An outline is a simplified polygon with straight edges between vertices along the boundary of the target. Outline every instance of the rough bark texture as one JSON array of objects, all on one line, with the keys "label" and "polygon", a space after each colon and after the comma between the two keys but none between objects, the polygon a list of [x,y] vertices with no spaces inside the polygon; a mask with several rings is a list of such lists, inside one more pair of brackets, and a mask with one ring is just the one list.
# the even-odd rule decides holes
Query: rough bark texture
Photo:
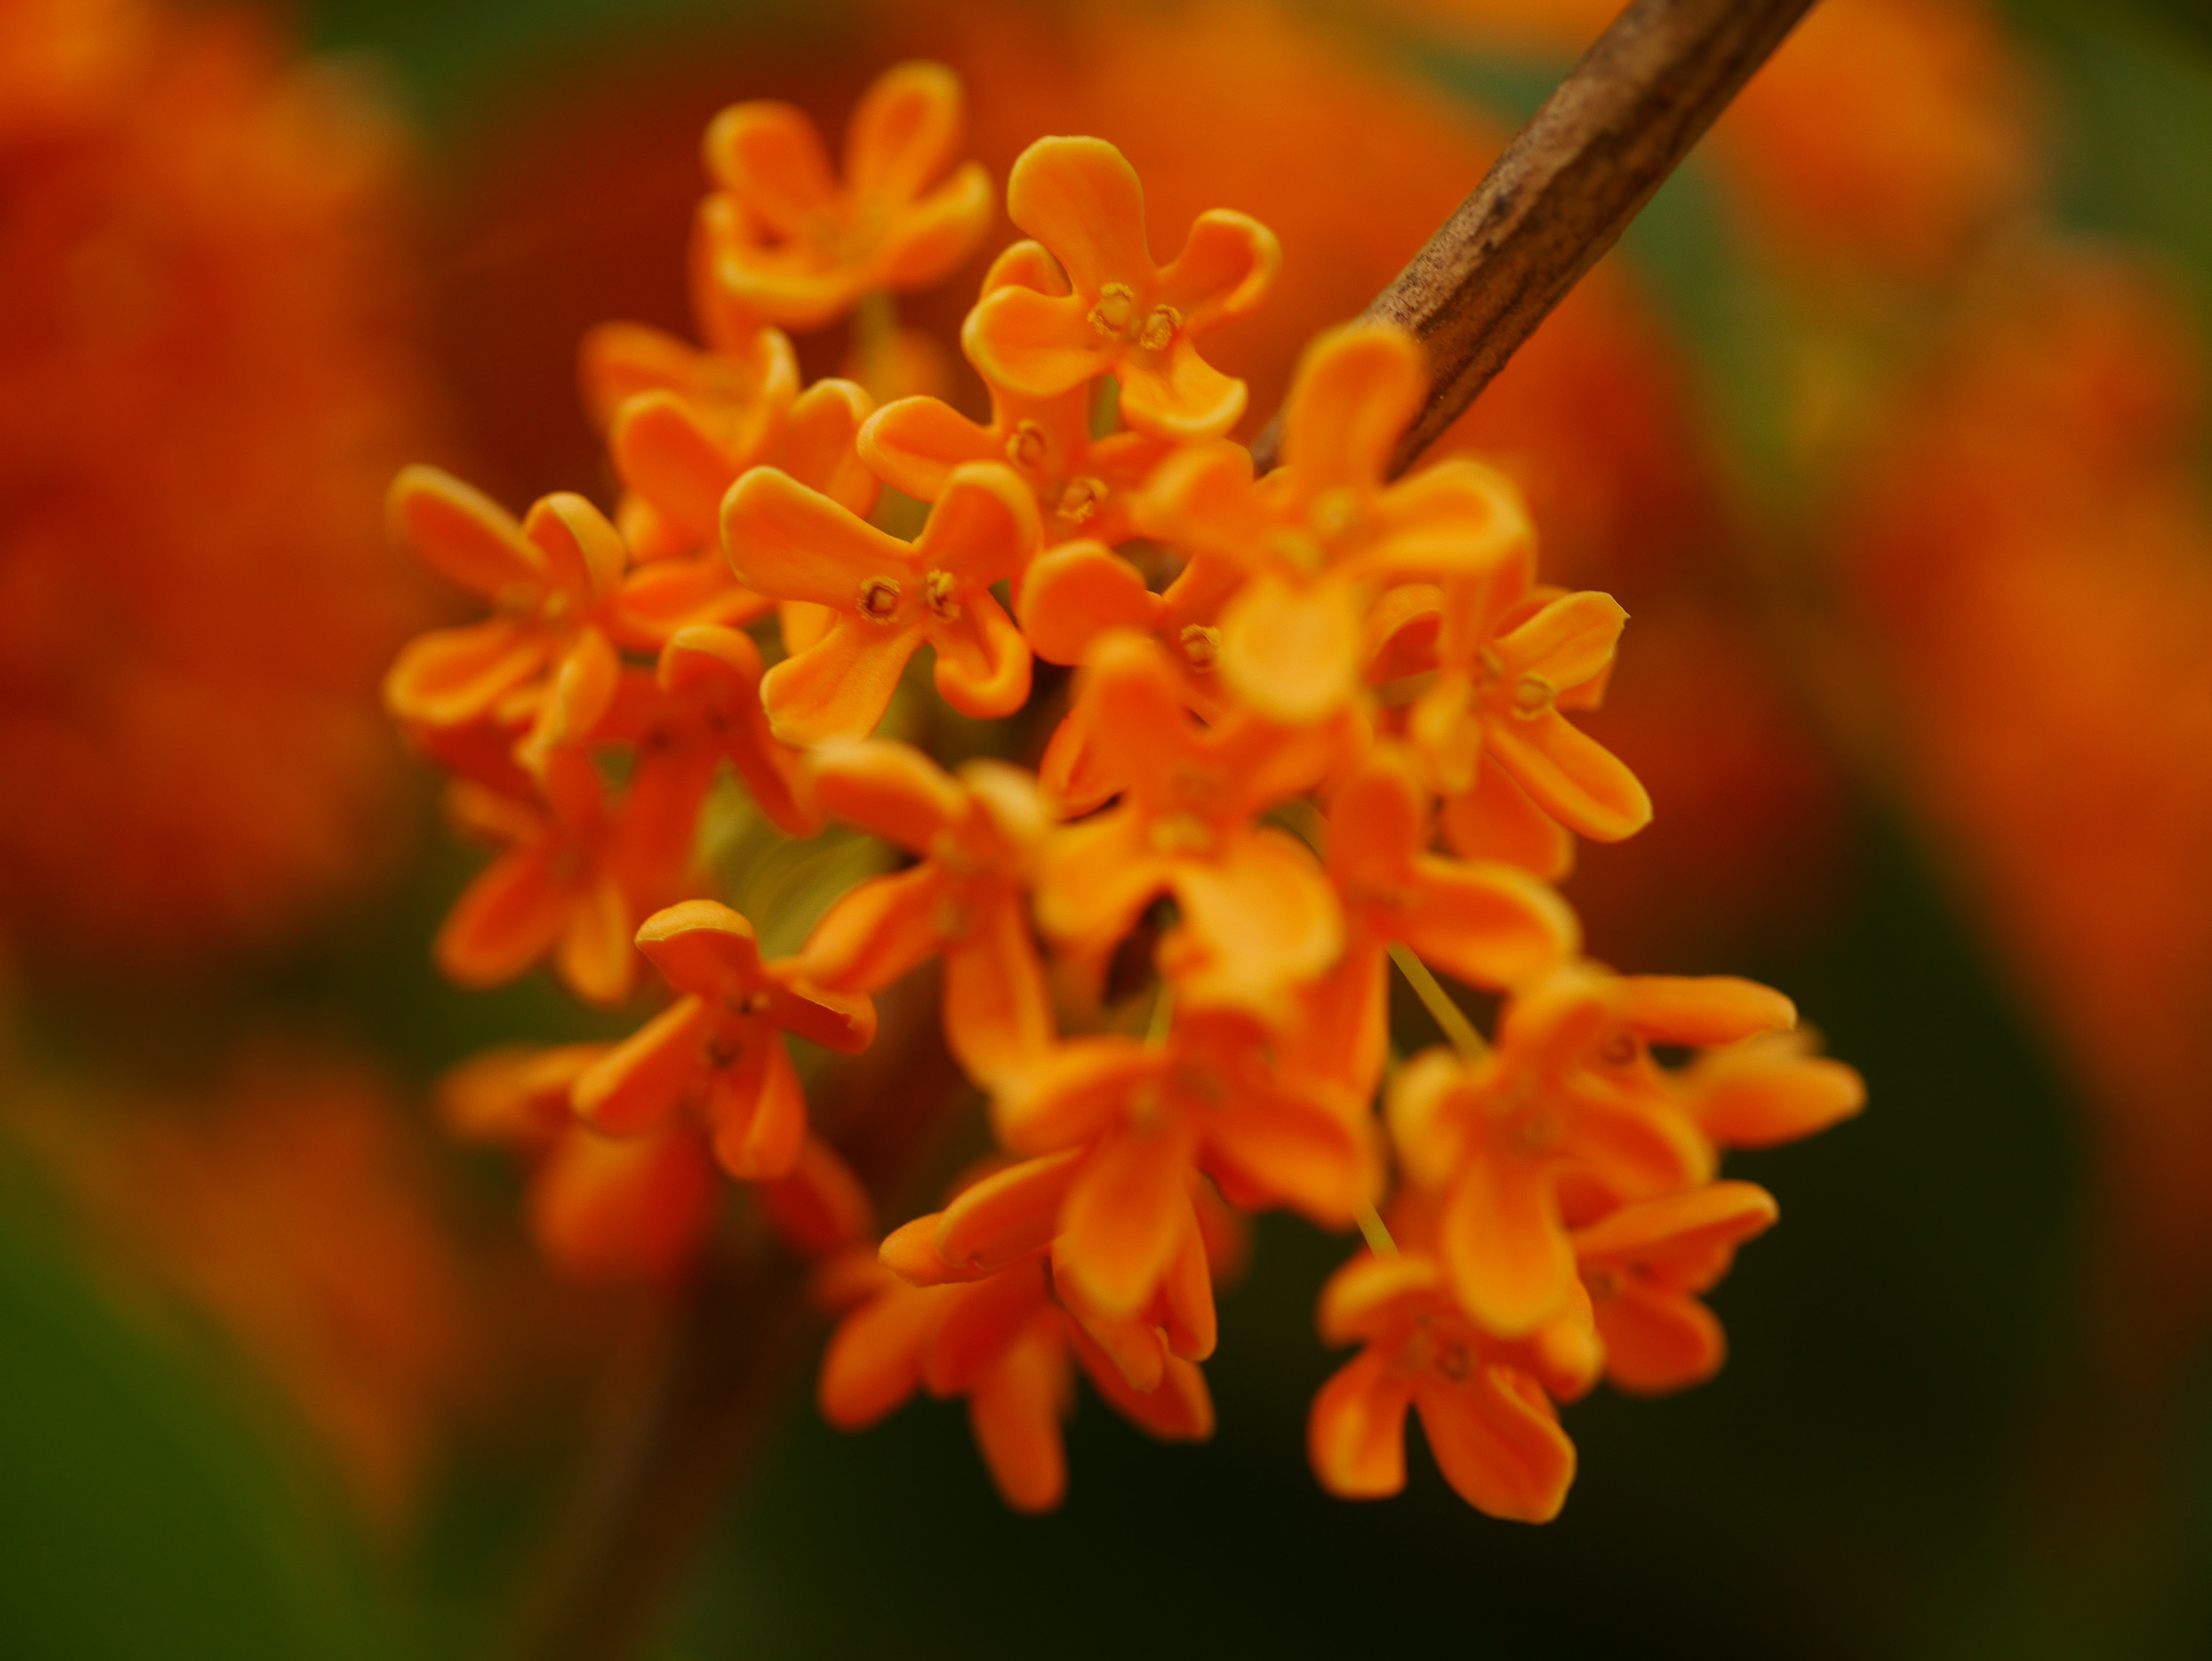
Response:
[{"label": "rough bark texture", "polygon": [[[1431,364],[1431,397],[1394,454],[1393,473],[1403,472],[1463,412],[1568,290],[1601,255],[1813,3],[1813,0],[1635,0],[1595,43],[1449,220],[1364,313],[1406,326],[1423,342]],[[1255,443],[1255,461],[1263,472],[1279,460],[1279,417]]]}]

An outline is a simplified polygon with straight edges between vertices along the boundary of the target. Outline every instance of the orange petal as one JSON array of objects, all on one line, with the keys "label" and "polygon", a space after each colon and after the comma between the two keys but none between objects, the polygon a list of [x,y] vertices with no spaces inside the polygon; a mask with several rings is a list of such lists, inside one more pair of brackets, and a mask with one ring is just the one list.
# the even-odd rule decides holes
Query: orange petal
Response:
[{"label": "orange petal", "polygon": [[932,1238],[936,1256],[949,1267],[994,1269],[1048,1244],[1056,1230],[1059,1213],[1083,1158],[1081,1149],[1026,1161],[988,1177],[964,1189],[938,1218]]},{"label": "orange petal", "polygon": [[957,709],[981,721],[1012,715],[1027,702],[1032,682],[1032,661],[1028,642],[988,591],[969,593],[963,603],[964,615],[951,623],[939,624],[929,631],[938,653],[933,678],[940,695]]},{"label": "orange petal", "polygon": [[1014,1510],[1032,1515],[1054,1510],[1065,1496],[1067,1468],[1059,1426],[1068,1391],[1066,1358],[1053,1319],[1042,1317],[1014,1344],[1000,1364],[980,1381],[968,1400],[970,1428],[1000,1497]]},{"label": "orange petal", "polygon": [[713,1015],[698,997],[688,996],[679,1000],[605,1054],[577,1079],[571,1098],[577,1116],[599,1130],[614,1136],[632,1136],[658,1129],[668,1121],[696,1083],[702,1067],[702,1046]]},{"label": "orange petal", "polygon": [[670,392],[643,392],[625,404],[617,413],[608,438],[610,458],[624,485],[645,497],[693,547],[710,543],[715,536],[722,496],[744,469],[701,419],[688,401]]},{"label": "orange petal", "polygon": [[840,1323],[825,1351],[817,1385],[817,1400],[824,1419],[837,1428],[853,1432],[874,1424],[902,1405],[920,1385],[922,1356],[942,1307],[941,1294],[920,1289],[895,1289],[858,1306]]},{"label": "orange petal", "polygon": [[1479,768],[1470,791],[1444,800],[1440,822],[1447,843],[1463,858],[1474,861],[1500,861],[1556,883],[1572,870],[1576,846],[1571,835],[1542,811],[1502,765]]},{"label": "orange petal", "polygon": [[1236,1196],[1263,1197],[1266,1203],[1290,1205],[1325,1227],[1350,1227],[1359,1205],[1367,1199],[1368,1171],[1357,1132],[1345,1116],[1287,1091],[1237,1095],[1206,1116],[1204,1164]]},{"label": "orange petal", "polygon": [[836,614],[823,638],[768,671],[762,682],[762,697],[772,733],[779,742],[802,747],[867,738],[889,707],[906,664],[923,642],[921,633]]},{"label": "orange petal", "polygon": [[1647,1276],[1672,1289],[1704,1290],[1724,1272],[1735,1247],[1767,1230],[1777,1220],[1779,1211],[1771,1195],[1753,1183],[1735,1181],[1713,1182],[1689,1190],[1623,1207],[1572,1233],[1577,1260],[1585,1268],[1641,1269]]},{"label": "orange petal", "polygon": [[1193,222],[1182,252],[1158,273],[1158,300],[1177,309],[1185,332],[1194,336],[1255,310],[1270,289],[1281,267],[1279,240],[1264,225],[1243,213],[1218,209],[1202,212]]},{"label": "orange petal", "polygon": [[1151,629],[1161,611],[1162,599],[1150,592],[1137,569],[1098,542],[1076,539],[1044,551],[1029,567],[1018,600],[1017,616],[1034,652],[1049,663],[1077,664],[1102,630],[1115,627]]},{"label": "orange petal", "polygon": [[441,1076],[434,1086],[434,1098],[441,1125],[460,1139],[528,1146],[564,1129],[574,1118],[569,1095],[576,1078],[605,1052],[605,1045],[568,1044],[543,1048],[519,1045],[501,1046],[473,1056]]},{"label": "orange petal", "polygon": [[963,819],[969,807],[966,794],[958,783],[920,750],[892,740],[874,739],[823,748],[813,756],[815,786],[819,802],[834,817],[920,855],[927,855],[941,837]]},{"label": "orange petal", "polygon": [[714,712],[714,723],[722,739],[722,753],[734,764],[757,806],[775,825],[792,836],[810,837],[819,831],[823,819],[802,756],[775,740],[760,697],[759,651],[747,636],[730,628],[691,624],[670,638],[658,666],[659,685],[671,693],[696,697]]},{"label": "orange petal", "polygon": [[1136,1315],[1114,1316],[1090,1306],[1080,1296],[1075,1279],[1056,1261],[1054,1281],[1058,1299],[1106,1364],[1103,1370],[1134,1392],[1144,1394],[1157,1389],[1164,1379],[1168,1354],[1158,1327],[1149,1318],[1150,1311]]},{"label": "orange petal", "polygon": [[807,1117],[804,1092],[781,1034],[768,1033],[733,1065],[713,1074],[705,1109],[717,1161],[732,1176],[749,1181],[775,1180],[787,1176],[797,1163],[806,1136]]},{"label": "orange petal", "polygon": [[1223,555],[1238,569],[1249,569],[1274,521],[1255,490],[1250,453],[1241,446],[1224,440],[1176,448],[1158,466],[1132,506],[1132,517],[1139,531],[1191,548]]},{"label": "orange petal", "polygon": [[566,901],[550,881],[551,849],[539,843],[504,855],[480,873],[457,900],[434,938],[434,956],[441,971],[462,986],[483,988],[501,984],[522,973],[550,950],[565,921]]},{"label": "orange petal", "polygon": [[1134,429],[1158,438],[1187,441],[1217,437],[1226,433],[1243,413],[1249,394],[1246,382],[1226,375],[1203,360],[1186,339],[1179,338],[1162,354],[1124,356],[1112,366],[1121,389],[1121,411],[1124,420]]},{"label": "orange petal", "polygon": [[678,630],[696,625],[736,630],[765,614],[774,603],[740,585],[718,549],[708,548],[692,557],[662,558],[635,568],[626,576],[618,596],[613,624],[623,644],[648,651],[664,646]]},{"label": "orange petal", "polygon": [[1552,602],[1496,642],[1494,649],[1507,678],[1537,674],[1558,691],[1583,686],[1611,666],[1628,614],[1610,595],[1592,592],[1571,593]]},{"label": "orange petal", "polygon": [[1394,1144],[1411,1180],[1425,1188],[1437,1188],[1448,1182],[1468,1151],[1468,1129],[1462,1097],[1471,1083],[1468,1064],[1449,1050],[1435,1048],[1419,1053],[1396,1069],[1389,1082],[1385,1100],[1386,1117]]},{"label": "orange petal", "polygon": [[1323,1489],[1340,1499],[1376,1499],[1395,1495],[1406,1486],[1405,1420],[1413,1398],[1410,1382],[1394,1375],[1387,1356],[1372,1351],[1360,1354],[1329,1378],[1316,1396],[1309,1417],[1307,1439],[1310,1461]]},{"label": "orange petal", "polygon": [[385,708],[396,720],[440,727],[458,726],[485,715],[507,696],[540,673],[548,658],[548,635],[534,624],[498,617],[471,626],[426,631],[407,642],[382,684]]},{"label": "orange petal", "polygon": [[1155,1083],[1169,1065],[1160,1052],[1125,1037],[1106,1035],[1073,1038],[1055,1045],[1000,1084],[992,1104],[993,1124],[1003,1144],[1019,1151],[1039,1151],[1087,1143],[1123,1116],[1132,1092]]},{"label": "orange petal", "polygon": [[546,580],[546,560],[543,552],[524,535],[519,521],[487,496],[438,469],[417,465],[404,468],[391,485],[386,498],[387,521],[393,543],[408,548],[442,576],[472,593],[494,599],[518,587],[534,591]]},{"label": "orange petal", "polygon": [[1181,1123],[1170,1122],[1149,1129],[1120,1129],[1109,1131],[1091,1152],[1062,1207],[1062,1230],[1054,1256],[1084,1297],[1111,1315],[1134,1313],[1156,1291],[1177,1245],[1179,1224],[1188,1203],[1184,1191],[1194,1150],[1193,1132]]},{"label": "orange petal", "polygon": [[718,1002],[753,991],[760,982],[760,961],[755,932],[748,919],[717,901],[689,900],[653,913],[637,930],[636,943],[673,989]]},{"label": "orange petal", "polygon": [[1655,1042],[1710,1049],[1769,1032],[1786,1031],[1795,1026],[1798,1017],[1794,1004],[1783,994],[1748,980],[1726,976],[1695,977],[1632,976],[1624,978],[1625,1021],[1638,1033]]},{"label": "orange petal", "polygon": [[1480,1148],[1467,1161],[1453,1182],[1441,1223],[1439,1243],[1455,1293],[1473,1319],[1486,1331],[1503,1338],[1520,1337],[1533,1332],[1565,1305],[1576,1275],[1573,1255],[1559,1214],[1551,1180],[1534,1162]]},{"label": "orange petal", "polygon": [[799,238],[836,202],[836,188],[827,156],[811,119],[792,105],[760,100],[725,108],[710,122],[702,143],[708,172],[753,216],[784,240]]},{"label": "orange petal", "polygon": [[1038,923],[1048,937],[1069,945],[1101,943],[1121,938],[1134,923],[1146,905],[1166,886],[1173,871],[1169,862],[1152,851],[1143,824],[1134,812],[1124,807],[1052,832],[1041,852],[1036,895]]},{"label": "orange petal", "polygon": [[731,489],[720,508],[724,545],[733,569],[748,587],[775,599],[820,604],[848,612],[860,606],[865,585],[883,581],[895,585],[894,593],[915,587],[908,545],[870,525],[847,508],[776,468],[763,466],[750,470]]},{"label": "orange petal", "polygon": [[764,965],[767,1019],[787,1032],[842,1054],[857,1054],[872,1044],[877,1028],[877,1014],[872,1001],[863,993],[826,989],[809,980],[799,958],[783,958]]},{"label": "orange petal", "polygon": [[911,60],[890,67],[876,78],[856,105],[847,128],[843,172],[847,186],[858,198],[891,206],[909,202],[951,164],[960,150],[963,130],[963,95],[959,78],[942,64]]},{"label": "orange petal", "polygon": [[1042,1256],[1016,1262],[998,1274],[950,1290],[941,1299],[944,1312],[924,1364],[923,1382],[933,1396],[944,1399],[975,1389],[985,1373],[1004,1358],[1048,1305],[1048,1294]]},{"label": "orange petal", "polygon": [[1392,323],[1359,321],[1326,331],[1305,348],[1285,407],[1283,459],[1294,472],[1300,492],[1310,498],[1334,488],[1369,489],[1382,484],[1394,447],[1427,397],[1428,371],[1419,344],[1408,332]]},{"label": "orange petal", "polygon": [[1114,355],[1086,319],[1089,303],[1079,295],[1055,298],[1026,288],[1011,285],[988,294],[968,314],[960,334],[963,351],[990,386],[1036,401],[1057,398],[1108,370]]},{"label": "orange petal", "polygon": [[1606,1348],[1606,1377],[1623,1392],[1646,1396],[1666,1394],[1704,1382],[1718,1372],[1726,1357],[1724,1329],[1708,1308],[1689,1294],[1629,1285],[1613,1297],[1596,1301],[1597,1324]]},{"label": "orange petal", "polygon": [[1204,1233],[1194,1210],[1188,1214],[1186,1227],[1162,1283],[1163,1332],[1171,1354],[1194,1363],[1206,1360],[1217,1348],[1218,1330],[1211,1267]]},{"label": "orange petal", "polygon": [[534,1176],[528,1202],[533,1233],[549,1255],[573,1276],[596,1281],[665,1278],[680,1271],[696,1257],[712,1226],[717,1190],[714,1174],[698,1135],[684,1127],[662,1135],[630,1140],[609,1139],[578,1128],[560,1138]]},{"label": "orange petal", "polygon": [[930,287],[945,278],[972,253],[994,223],[995,207],[990,178],[980,164],[969,161],[892,220],[877,255],[876,268],[883,287],[899,291]]},{"label": "orange petal", "polygon": [[877,411],[859,430],[858,454],[872,472],[894,489],[922,502],[936,502],[954,468],[965,463],[1005,459],[1004,448],[989,432],[937,398],[915,397],[899,399]]},{"label": "orange petal", "polygon": [[1467,1380],[1450,1384],[1432,1371],[1421,1375],[1414,1385],[1415,1401],[1431,1449],[1445,1479],[1462,1499],[1486,1514],[1505,1520],[1545,1523],[1558,1516],[1575,1475],[1576,1452],[1538,1385],[1526,1375],[1501,1366],[1478,1366]]},{"label": "orange petal", "polygon": [[969,592],[1018,576],[1038,545],[1040,529],[1034,495],[1011,467],[1000,460],[962,464],[952,470],[911,552],[912,563],[925,570],[942,570],[958,577],[964,601]]},{"label": "orange petal", "polygon": [[1414,863],[1415,888],[1409,905],[1392,915],[1400,937],[1424,961],[1470,985],[1502,990],[1537,978],[1576,958],[1581,944],[1580,925],[1572,910],[1551,886],[1506,864],[1463,865],[1425,855]]},{"label": "orange petal", "polygon": [[1079,295],[1096,298],[1105,283],[1149,282],[1154,271],[1145,238],[1143,192],[1134,169],[1112,144],[1094,137],[1052,137],[1036,140],[1018,158],[1007,179],[1007,210],[1014,224],[1051,252]]},{"label": "orange petal", "polygon": [[1159,1384],[1147,1392],[1132,1387],[1081,1324],[1070,1320],[1066,1329],[1085,1373],[1102,1397],[1121,1416],[1160,1441],[1195,1442],[1209,1439],[1215,1427],[1215,1411],[1201,1371],[1191,1362],[1172,1354],[1165,1358]]},{"label": "orange petal", "polygon": [[[1387,490],[1372,508],[1372,534],[1366,552],[1354,562],[1361,574],[1398,577],[1428,576],[1476,584],[1478,592],[1524,586],[1533,557],[1534,530],[1517,488],[1502,474],[1470,460],[1457,459],[1431,465]],[[1469,608],[1463,594],[1449,605],[1463,620]],[[1443,639],[1444,616],[1439,612],[1439,637]]]},{"label": "orange petal", "polygon": [[781,465],[796,482],[823,495],[861,519],[872,511],[879,491],[878,479],[862,462],[857,438],[873,411],[873,400],[866,388],[851,380],[834,378],[817,381],[791,404],[780,447]]},{"label": "orange petal", "polygon": [[966,937],[945,948],[942,1016],[949,1047],[968,1075],[987,1088],[1035,1063],[1051,1044],[1054,1035],[1050,999],[1041,964],[1018,902],[1010,897],[1005,903],[988,907]]},{"label": "orange petal", "polygon": [[528,733],[517,745],[516,757],[533,773],[541,772],[551,751],[558,747],[574,747],[592,741],[613,702],[622,677],[621,660],[605,635],[594,626],[580,630],[556,666],[554,677]]},{"label": "orange petal", "polygon": [[940,949],[939,914],[946,903],[946,878],[937,867],[927,864],[863,881],[843,895],[817,922],[801,950],[807,973],[823,986],[872,994],[894,983]]},{"label": "orange petal", "polygon": [[1359,595],[1352,585],[1340,581],[1291,582],[1275,572],[1265,570],[1243,586],[1221,612],[1218,667],[1224,680],[1241,703],[1270,720],[1297,727],[1316,721],[1348,705],[1358,688],[1364,643]]},{"label": "orange petal", "polygon": [[1316,1323],[1322,1339],[1331,1346],[1386,1337],[1437,1304],[1443,1277],[1440,1264],[1425,1251],[1380,1257],[1364,1252],[1340,1267],[1324,1285],[1317,1306]]},{"label": "orange petal", "polygon": [[523,523],[524,534],[544,552],[547,583],[593,604],[611,595],[617,588],[628,561],[628,552],[617,531],[594,504],[581,496],[565,491],[551,493],[533,503]]},{"label": "orange petal", "polygon": [[1168,873],[1189,929],[1212,957],[1249,967],[1257,979],[1276,983],[1308,979],[1324,970],[1341,951],[1344,923],[1335,894],[1306,846],[1285,832],[1264,826],[1229,841],[1217,861],[1177,860],[1167,863]]},{"label": "orange petal", "polygon": [[1642,829],[1651,818],[1651,803],[1644,788],[1623,763],[1555,712],[1547,711],[1530,720],[1492,718],[1483,724],[1490,755],[1509,770],[1539,806],[1570,830],[1600,842],[1618,842]]},{"label": "orange petal", "polygon": [[1700,1057],[1680,1078],[1685,1106],[1704,1133],[1725,1147],[1768,1147],[1811,1135],[1863,1110],[1865,1097],[1864,1081],[1854,1069],[1832,1060],[1807,1055],[1794,1036],[1757,1039]]}]

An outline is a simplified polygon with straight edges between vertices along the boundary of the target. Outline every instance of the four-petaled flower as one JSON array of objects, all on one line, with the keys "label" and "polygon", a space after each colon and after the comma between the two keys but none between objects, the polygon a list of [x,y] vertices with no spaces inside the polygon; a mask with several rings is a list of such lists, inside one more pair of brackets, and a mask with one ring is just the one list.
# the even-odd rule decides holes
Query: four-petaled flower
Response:
[{"label": "four-petaled flower", "polygon": [[1572,1232],[1573,1249],[1606,1357],[1606,1377],[1619,1389],[1644,1395],[1668,1392],[1703,1382],[1718,1370],[1726,1354],[1723,1328],[1697,1295],[1710,1289],[1730,1268],[1735,1247],[1771,1227],[1779,1213],[1771,1196],[1753,1183],[1723,1181],[1622,1208]]},{"label": "four-petaled flower", "polygon": [[713,280],[730,298],[771,322],[804,330],[822,326],[870,294],[925,287],[945,277],[975,249],[994,214],[988,178],[976,162],[952,167],[963,138],[962,97],[957,79],[940,64],[916,62],[896,65],[875,81],[855,108],[848,129],[842,184],[836,179],[811,120],[791,105],[762,100],[733,106],[714,118],[703,145],[708,170],[720,188],[702,211]]},{"label": "four-petaled flower", "polygon": [[761,594],[825,607],[830,621],[823,635],[769,672],[761,687],[772,728],[782,741],[808,746],[868,737],[888,707],[907,661],[925,643],[936,649],[935,684],[953,707],[978,718],[1007,715],[1027,701],[1032,672],[1030,649],[989,587],[1017,575],[1036,546],[1039,526],[1032,494],[1003,463],[974,463],[955,469],[917,540],[909,545],[880,531],[839,503],[775,468],[755,468],[732,490],[723,509],[724,546],[740,580]]},{"label": "four-petaled flower", "polygon": [[988,382],[1024,398],[1049,399],[1109,372],[1119,381],[1121,416],[1137,431],[1173,440],[1209,437],[1225,433],[1244,411],[1247,388],[1198,356],[1195,338],[1254,308],[1272,284],[1281,261],[1273,234],[1244,214],[1215,209],[1196,218],[1182,253],[1165,268],[1155,265],[1146,243],[1141,185],[1130,164],[1111,143],[1091,137],[1048,137],[1033,143],[1015,163],[1007,183],[1008,216],[1056,259],[1073,291],[1057,295],[1014,283],[989,293],[967,316],[963,347]]},{"label": "four-petaled flower", "polygon": [[1031,775],[1002,764],[977,759],[951,776],[910,746],[879,739],[817,751],[812,764],[813,794],[824,812],[921,856],[906,870],[870,879],[852,889],[821,919],[802,950],[802,960],[817,984],[841,990],[871,994],[893,983],[932,954],[944,963],[943,1019],[948,1043],[969,1075],[986,1085],[1038,1055],[1054,1037],[1049,996],[1027,917],[1024,892],[1046,824]]},{"label": "four-petaled flower", "polygon": [[694,899],[658,912],[640,927],[636,942],[679,997],[669,1008],[609,1051],[576,1080],[573,1098],[577,1113],[590,1125],[617,1136],[655,1134],[682,1111],[705,1125],[722,1167],[740,1178],[772,1179],[786,1176],[798,1161],[807,1129],[805,1102],[784,1040],[786,1031],[846,1054],[863,1050],[874,1037],[874,1007],[866,996],[834,993],[811,984],[795,959],[763,963],[751,926],[742,916],[714,902]]}]

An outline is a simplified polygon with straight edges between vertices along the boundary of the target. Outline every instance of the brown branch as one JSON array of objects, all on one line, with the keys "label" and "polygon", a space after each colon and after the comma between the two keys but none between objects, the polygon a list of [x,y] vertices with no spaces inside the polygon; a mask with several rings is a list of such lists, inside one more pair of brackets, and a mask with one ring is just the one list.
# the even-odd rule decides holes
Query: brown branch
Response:
[{"label": "brown branch", "polygon": [[[1468,406],[1579,278],[1605,252],[1811,5],[1814,0],[1635,0],[1592,46],[1459,208],[1364,313],[1407,326],[1423,342],[1431,366],[1431,396],[1392,458],[1394,476],[1414,461]],[[1254,444],[1255,463],[1263,472],[1279,460],[1279,414]]]}]

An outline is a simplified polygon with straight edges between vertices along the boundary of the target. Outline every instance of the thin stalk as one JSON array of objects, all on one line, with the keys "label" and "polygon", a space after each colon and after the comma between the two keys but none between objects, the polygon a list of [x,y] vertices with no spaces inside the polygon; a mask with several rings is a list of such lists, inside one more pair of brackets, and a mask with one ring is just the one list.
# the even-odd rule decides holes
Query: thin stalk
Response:
[{"label": "thin stalk", "polygon": [[1489,1045],[1422,960],[1402,944],[1392,943],[1388,949],[1389,956],[1455,1050],[1469,1062],[1481,1059],[1489,1054]]}]

